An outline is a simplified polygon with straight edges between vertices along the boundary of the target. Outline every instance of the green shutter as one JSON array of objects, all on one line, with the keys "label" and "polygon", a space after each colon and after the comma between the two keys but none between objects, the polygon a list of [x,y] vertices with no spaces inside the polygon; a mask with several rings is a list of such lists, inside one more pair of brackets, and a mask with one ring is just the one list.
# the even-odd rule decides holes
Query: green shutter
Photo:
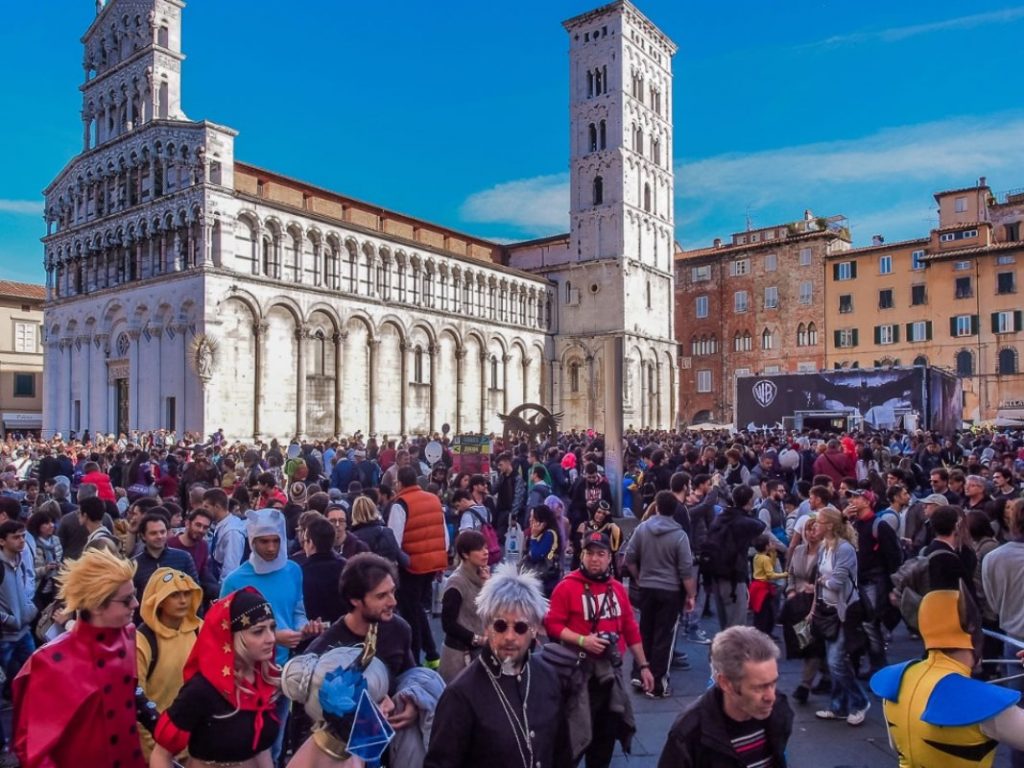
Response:
[{"label": "green shutter", "polygon": [[1020,310],[1016,310],[1014,313],[1014,330],[1019,331],[1024,330],[1024,313]]},{"label": "green shutter", "polygon": [[834,263],[833,266],[833,280],[838,282],[839,278],[839,263]]},{"label": "green shutter", "polygon": [[991,315],[991,329],[992,333],[998,333],[999,327],[999,313],[994,311]]},{"label": "green shutter", "polygon": [[913,335],[912,331],[913,323],[906,323],[906,337],[908,341],[913,340]]},{"label": "green shutter", "polygon": [[971,329],[972,335],[978,335],[980,331],[980,316],[975,314],[976,315],[971,315]]},{"label": "green shutter", "polygon": [[858,346],[859,340],[859,333],[858,329],[852,329],[852,346],[854,347]]},{"label": "green shutter", "polygon": [[932,340],[933,336],[932,335],[932,321],[928,320],[926,323],[926,340]]},{"label": "green shutter", "polygon": [[841,342],[841,332],[837,330],[838,331],[834,331],[834,346],[839,349]]},{"label": "green shutter", "polygon": [[950,317],[950,336],[955,338],[957,334],[956,335],[956,330],[957,320],[956,316]]},{"label": "green shutter", "polygon": [[851,279],[856,279],[857,275],[857,262],[853,260],[850,264],[850,273]]},{"label": "green shutter", "polygon": [[893,339],[894,343],[900,343],[900,328],[898,324],[894,324],[892,327]]},{"label": "green shutter", "polygon": [[874,326],[874,343],[877,345],[881,343],[881,326]]}]

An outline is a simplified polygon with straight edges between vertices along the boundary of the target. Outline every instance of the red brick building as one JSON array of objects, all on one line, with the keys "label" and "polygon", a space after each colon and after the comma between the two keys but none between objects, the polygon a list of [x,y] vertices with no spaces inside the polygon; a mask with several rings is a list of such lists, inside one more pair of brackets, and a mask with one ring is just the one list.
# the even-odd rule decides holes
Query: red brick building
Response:
[{"label": "red brick building", "polygon": [[680,348],[679,423],[730,422],[733,418],[734,382],[735,376],[822,369],[825,361],[824,313],[824,256],[851,248],[845,216],[816,217],[806,210],[803,220],[733,234],[730,244],[717,239],[712,247],[675,253],[676,335]]}]

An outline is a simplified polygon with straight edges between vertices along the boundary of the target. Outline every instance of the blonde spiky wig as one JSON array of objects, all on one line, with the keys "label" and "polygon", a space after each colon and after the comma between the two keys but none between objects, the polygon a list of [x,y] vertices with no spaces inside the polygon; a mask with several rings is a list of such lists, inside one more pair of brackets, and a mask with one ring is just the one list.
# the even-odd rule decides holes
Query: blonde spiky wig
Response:
[{"label": "blonde spiky wig", "polygon": [[124,583],[132,580],[136,570],[135,562],[123,559],[104,549],[86,549],[79,559],[66,562],[58,580],[60,585],[59,596],[68,611],[94,611],[102,606]]},{"label": "blonde spiky wig", "polygon": [[506,611],[518,613],[534,623],[540,623],[548,609],[548,601],[544,598],[541,583],[533,573],[526,571],[520,572],[514,563],[503,563],[497,565],[489,579],[485,582],[476,599],[477,612],[486,626],[497,616]]}]

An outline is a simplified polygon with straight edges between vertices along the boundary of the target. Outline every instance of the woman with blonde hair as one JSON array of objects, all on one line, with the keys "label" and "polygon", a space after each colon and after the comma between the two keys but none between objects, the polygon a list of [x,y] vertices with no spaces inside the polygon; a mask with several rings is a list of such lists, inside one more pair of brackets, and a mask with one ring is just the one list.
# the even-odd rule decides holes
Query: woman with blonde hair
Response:
[{"label": "woman with blonde hair", "polygon": [[172,768],[173,756],[187,749],[190,755],[185,768],[204,768],[226,764],[241,768],[272,768],[271,748],[278,734],[279,723],[275,714],[279,692],[280,669],[274,665],[276,625],[271,607],[261,593],[252,587],[244,587],[215,602],[205,616],[202,628],[184,667],[184,684],[170,707],[160,715],[152,731],[156,745],[150,760],[150,768]]},{"label": "woman with blonde hair", "polygon": [[361,496],[354,501],[352,508],[352,520],[353,524],[349,534],[354,536],[366,544],[370,551],[385,558],[394,563],[404,566],[408,564],[408,557],[400,548],[392,530],[385,525],[376,505],[369,497]]},{"label": "woman with blonde hair", "polygon": [[13,681],[14,721],[13,749],[22,765],[78,765],[86,755],[90,764],[128,768],[145,768],[136,721],[136,668],[133,615],[138,604],[133,583],[135,564],[103,549],[91,549],[76,560],[66,562],[58,578],[59,596],[68,613],[78,615],[72,629],[36,651]]},{"label": "woman with blonde hair", "polygon": [[816,634],[825,642],[827,663],[832,681],[830,708],[816,711],[816,718],[828,720],[845,719],[850,726],[859,726],[864,722],[870,703],[855,675],[849,657],[847,646],[850,638],[859,628],[859,598],[857,586],[857,534],[848,520],[834,506],[827,506],[817,511],[816,524],[823,539],[818,559],[815,602],[812,611],[812,621]]}]

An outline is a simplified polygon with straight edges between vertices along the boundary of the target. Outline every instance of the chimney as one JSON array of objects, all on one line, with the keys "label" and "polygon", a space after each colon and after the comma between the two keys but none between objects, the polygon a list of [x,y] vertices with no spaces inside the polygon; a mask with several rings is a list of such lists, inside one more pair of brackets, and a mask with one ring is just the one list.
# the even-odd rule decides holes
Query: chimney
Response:
[{"label": "chimney", "polygon": [[715,248],[719,248],[722,246],[722,242],[721,238],[715,238],[713,241],[713,245]]},{"label": "chimney", "polygon": [[884,244],[884,235],[877,234],[872,236],[872,246],[878,246]]},{"label": "chimney", "polygon": [[815,218],[814,217],[811,210],[809,209],[805,209],[804,214],[804,220],[807,221],[811,221]]},{"label": "chimney", "polygon": [[983,176],[982,175],[979,179],[978,184],[979,187],[986,187],[987,185],[987,177]]}]

